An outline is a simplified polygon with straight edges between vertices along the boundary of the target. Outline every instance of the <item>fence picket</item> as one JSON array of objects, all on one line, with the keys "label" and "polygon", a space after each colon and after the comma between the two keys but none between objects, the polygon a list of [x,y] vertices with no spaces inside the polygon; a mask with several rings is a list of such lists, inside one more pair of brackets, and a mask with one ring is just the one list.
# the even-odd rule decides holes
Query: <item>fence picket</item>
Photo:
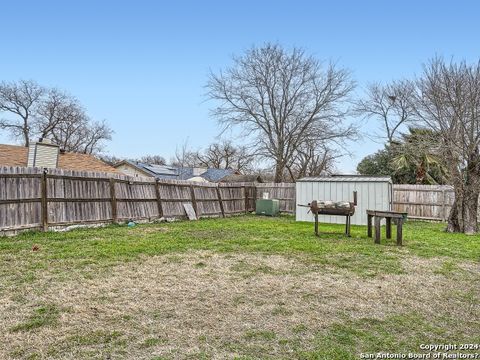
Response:
[{"label": "fence picket", "polygon": [[174,180],[155,180],[148,178],[136,178],[123,175],[54,169],[49,169],[45,172],[39,168],[0,167],[0,233],[17,230],[34,228],[46,230],[50,227],[65,226],[75,224],[84,224],[105,223],[130,220],[149,220],[161,217],[170,218],[185,218],[183,203],[191,203],[199,217],[223,217],[247,212],[255,209],[255,201],[259,192],[257,186],[267,189],[272,196],[281,198],[281,211],[292,211],[294,204],[288,204],[286,200],[294,196],[295,189],[294,184],[214,183],[202,183]]},{"label": "fence picket", "polygon": [[[137,178],[116,174],[85,172],[57,169],[50,169],[46,172],[39,168],[0,167],[0,232],[13,231],[23,229],[46,229],[50,226],[114,222],[119,221],[164,218],[185,218],[183,203],[191,203],[199,217],[223,217],[248,212],[255,209],[255,201],[263,196],[263,192],[268,192],[270,198],[279,199],[281,212],[295,213],[295,184],[255,183],[202,183],[174,180],[161,180],[157,181],[147,178]],[[397,211],[408,212],[410,218],[445,221],[454,202],[454,192],[452,186],[404,185],[394,185],[393,208]]]}]

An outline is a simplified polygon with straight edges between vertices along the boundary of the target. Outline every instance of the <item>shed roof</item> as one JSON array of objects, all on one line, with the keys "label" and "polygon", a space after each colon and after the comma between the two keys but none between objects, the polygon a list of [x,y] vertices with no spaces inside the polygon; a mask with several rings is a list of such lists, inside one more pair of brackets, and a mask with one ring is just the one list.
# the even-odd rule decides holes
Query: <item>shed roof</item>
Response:
[{"label": "shed roof", "polygon": [[387,176],[373,176],[351,175],[333,175],[331,176],[308,177],[302,178],[297,180],[297,182],[387,182],[392,183],[391,177]]}]

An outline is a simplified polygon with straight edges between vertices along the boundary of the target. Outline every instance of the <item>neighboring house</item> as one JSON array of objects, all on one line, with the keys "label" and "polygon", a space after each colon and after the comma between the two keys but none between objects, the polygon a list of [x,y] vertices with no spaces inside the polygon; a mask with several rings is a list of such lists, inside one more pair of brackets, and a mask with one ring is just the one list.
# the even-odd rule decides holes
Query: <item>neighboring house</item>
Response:
[{"label": "neighboring house", "polygon": [[185,180],[201,182],[219,182],[226,177],[235,174],[239,174],[239,172],[231,169],[199,168],[201,167],[178,167],[162,165],[149,164],[125,160],[113,165],[116,169],[127,175],[138,177],[141,176],[153,177],[157,179],[162,179]]},{"label": "neighboring house", "polygon": [[127,160],[123,160],[123,161],[117,163],[113,165],[116,169],[126,175],[134,177],[155,177],[155,172],[152,170],[148,170],[146,167],[142,166],[141,167],[139,163],[132,162]]},{"label": "neighboring house", "polygon": [[120,174],[118,170],[89,154],[66,152],[62,151],[58,146],[53,144],[47,140],[36,142],[31,142],[30,147],[12,145],[0,144],[0,166],[38,167],[45,168],[56,168],[70,170],[115,173]]},{"label": "neighboring house", "polygon": [[219,182],[227,176],[234,174],[240,174],[239,172],[232,169],[221,169],[211,168],[189,167],[179,168],[178,169],[180,173],[180,178],[184,180],[193,180],[197,177],[203,178],[209,182]]}]

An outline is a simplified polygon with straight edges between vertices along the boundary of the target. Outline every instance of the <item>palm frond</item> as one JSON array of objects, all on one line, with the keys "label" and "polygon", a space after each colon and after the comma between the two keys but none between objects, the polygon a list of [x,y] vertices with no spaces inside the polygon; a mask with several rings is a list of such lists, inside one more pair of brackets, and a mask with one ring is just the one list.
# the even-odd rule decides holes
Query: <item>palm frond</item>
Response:
[{"label": "palm frond", "polygon": [[405,154],[401,155],[399,155],[393,158],[392,163],[393,166],[396,171],[404,169],[409,168],[409,160],[407,155]]}]

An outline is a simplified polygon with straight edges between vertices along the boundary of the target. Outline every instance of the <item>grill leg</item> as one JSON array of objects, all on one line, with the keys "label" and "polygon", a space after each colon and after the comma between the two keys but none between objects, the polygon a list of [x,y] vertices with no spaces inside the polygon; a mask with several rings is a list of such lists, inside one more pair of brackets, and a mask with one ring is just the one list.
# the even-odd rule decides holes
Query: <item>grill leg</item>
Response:
[{"label": "grill leg", "polygon": [[315,214],[315,235],[318,236],[319,236],[318,229],[318,214]]},{"label": "grill leg", "polygon": [[351,219],[350,215],[347,215],[346,218],[346,222],[345,233],[347,237],[348,237],[352,236],[350,234],[350,227]]}]

